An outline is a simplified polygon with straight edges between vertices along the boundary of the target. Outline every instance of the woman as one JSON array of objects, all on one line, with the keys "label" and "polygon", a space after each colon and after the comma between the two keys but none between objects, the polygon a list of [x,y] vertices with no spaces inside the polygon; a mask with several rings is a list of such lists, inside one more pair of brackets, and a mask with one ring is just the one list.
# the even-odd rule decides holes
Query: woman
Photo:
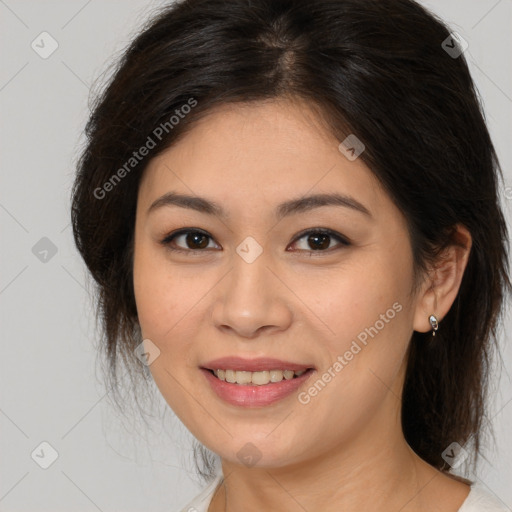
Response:
[{"label": "woman", "polygon": [[499,166],[463,53],[465,42],[421,6],[411,0],[273,0],[187,0],[166,7],[131,44],[93,109],[73,193],[73,225],[76,244],[98,286],[98,305],[105,332],[105,350],[115,383],[118,363],[124,363],[133,375],[153,379],[170,407],[202,445],[203,472],[211,485],[184,510],[214,512],[239,510],[456,511],[508,510],[480,486],[453,473],[462,463],[477,460],[485,411],[488,370],[505,297],[509,291],[507,229],[498,202]]}]

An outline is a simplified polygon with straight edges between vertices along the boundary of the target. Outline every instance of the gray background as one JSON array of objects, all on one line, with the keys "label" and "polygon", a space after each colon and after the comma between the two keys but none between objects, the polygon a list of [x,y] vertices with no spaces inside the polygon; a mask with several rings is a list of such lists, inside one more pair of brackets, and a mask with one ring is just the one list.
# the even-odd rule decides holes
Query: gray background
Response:
[{"label": "gray background", "polygon": [[[0,90],[1,125],[0,146],[1,163],[0,214],[1,235],[0,296],[2,347],[0,411],[0,511],[177,511],[195,495],[200,487],[191,462],[191,437],[160,397],[148,427],[132,416],[121,418],[114,412],[100,378],[96,357],[96,335],[85,268],[74,247],[69,222],[69,194],[88,110],[88,95],[91,84],[134,35],[140,23],[160,2],[79,0],[44,1],[0,0],[0,27],[1,49]],[[512,0],[434,0],[422,2],[450,23],[469,43],[466,55],[486,109],[489,126],[505,173],[506,187],[501,191],[505,212],[510,222],[512,193],[511,154],[512,85],[510,51]],[[512,420],[511,345],[509,339],[510,313],[501,334],[505,370],[494,382],[491,420],[496,430],[496,448],[489,447],[477,475],[469,475],[483,483],[512,509],[512,446],[510,435]],[[45,30],[59,43],[56,51],[44,60],[30,45]],[[39,445],[46,440],[59,455],[47,470],[35,462],[49,462],[51,450]],[[46,39],[45,50],[49,50],[51,41]]]}]

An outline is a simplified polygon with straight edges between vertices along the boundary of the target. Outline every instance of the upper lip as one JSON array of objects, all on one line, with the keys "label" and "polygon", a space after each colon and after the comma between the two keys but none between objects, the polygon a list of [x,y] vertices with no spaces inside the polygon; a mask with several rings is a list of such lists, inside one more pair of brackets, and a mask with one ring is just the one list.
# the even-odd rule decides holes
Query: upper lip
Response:
[{"label": "upper lip", "polygon": [[207,369],[214,370],[221,369],[226,370],[249,371],[251,372],[275,370],[306,370],[313,367],[312,365],[296,363],[272,358],[268,358],[246,359],[241,357],[229,356],[206,362],[202,367]]}]

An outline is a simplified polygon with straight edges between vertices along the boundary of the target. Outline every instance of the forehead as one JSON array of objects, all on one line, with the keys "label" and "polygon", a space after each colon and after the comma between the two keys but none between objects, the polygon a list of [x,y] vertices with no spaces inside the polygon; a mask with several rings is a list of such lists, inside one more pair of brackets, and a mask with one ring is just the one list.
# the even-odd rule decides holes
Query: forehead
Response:
[{"label": "forehead", "polygon": [[386,197],[377,180],[360,158],[350,162],[338,149],[340,143],[326,127],[316,112],[305,103],[281,100],[244,104],[227,104],[216,107],[196,123],[183,138],[151,161],[145,171],[139,190],[139,200],[146,204],[170,190],[215,198],[221,204],[244,207],[262,204],[270,206],[299,195],[336,192],[353,196],[373,210],[385,205]]}]

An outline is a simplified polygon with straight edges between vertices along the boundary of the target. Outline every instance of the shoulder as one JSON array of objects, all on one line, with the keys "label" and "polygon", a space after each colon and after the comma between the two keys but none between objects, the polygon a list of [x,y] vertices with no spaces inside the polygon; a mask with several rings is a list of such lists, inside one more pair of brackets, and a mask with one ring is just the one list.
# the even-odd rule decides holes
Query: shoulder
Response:
[{"label": "shoulder", "polygon": [[460,508],[458,512],[510,512],[510,508],[508,507],[494,495],[486,489],[483,485],[477,483],[471,485],[470,491],[466,499]]},{"label": "shoulder", "polygon": [[222,472],[216,475],[213,481],[204,488],[201,493],[197,496],[183,508],[182,508],[180,512],[207,512],[209,506],[211,502],[216,489],[221,482],[223,478]]}]

